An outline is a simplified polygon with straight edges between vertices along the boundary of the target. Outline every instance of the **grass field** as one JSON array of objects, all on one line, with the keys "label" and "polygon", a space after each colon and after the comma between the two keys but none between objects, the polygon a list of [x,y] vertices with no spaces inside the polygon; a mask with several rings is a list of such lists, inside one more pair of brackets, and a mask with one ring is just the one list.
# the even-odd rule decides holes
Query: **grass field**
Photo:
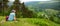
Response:
[{"label": "grass field", "polygon": [[[0,26],[60,26],[60,24],[58,24],[46,19],[34,18],[17,18],[18,21],[17,22],[13,21],[9,22],[9,21],[1,23],[0,24]],[[0,23],[2,20],[5,20],[5,17],[4,16],[0,16]]]}]

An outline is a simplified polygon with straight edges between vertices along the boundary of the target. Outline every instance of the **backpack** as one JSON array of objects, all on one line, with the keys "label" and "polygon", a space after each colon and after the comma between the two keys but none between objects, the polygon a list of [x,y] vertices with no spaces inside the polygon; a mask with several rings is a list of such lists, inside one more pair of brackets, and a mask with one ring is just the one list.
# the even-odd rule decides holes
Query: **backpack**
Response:
[{"label": "backpack", "polygon": [[6,21],[8,21],[9,16],[6,16]]}]

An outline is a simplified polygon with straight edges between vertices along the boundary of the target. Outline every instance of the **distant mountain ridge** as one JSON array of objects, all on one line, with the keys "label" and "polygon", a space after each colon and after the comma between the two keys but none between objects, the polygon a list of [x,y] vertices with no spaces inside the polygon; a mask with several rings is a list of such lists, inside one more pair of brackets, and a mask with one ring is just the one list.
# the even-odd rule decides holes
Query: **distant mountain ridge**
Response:
[{"label": "distant mountain ridge", "polygon": [[[58,1],[31,1],[29,2],[24,2],[25,6],[29,8],[30,8],[30,7],[35,9],[36,10],[47,9],[51,9],[60,10],[60,2]],[[13,2],[9,2],[8,4],[9,6],[13,5]]]},{"label": "distant mountain ridge", "polygon": [[30,7],[28,6],[35,8],[39,10],[40,9],[51,9],[60,10],[60,2],[56,1],[34,1],[30,2],[25,2],[25,6]]}]

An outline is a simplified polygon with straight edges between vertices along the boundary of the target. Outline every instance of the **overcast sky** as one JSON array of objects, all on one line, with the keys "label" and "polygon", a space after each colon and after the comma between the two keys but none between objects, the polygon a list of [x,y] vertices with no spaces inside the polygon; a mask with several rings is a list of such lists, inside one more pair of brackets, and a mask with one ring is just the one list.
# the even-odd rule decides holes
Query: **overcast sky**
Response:
[{"label": "overcast sky", "polygon": [[24,2],[33,1],[51,1],[49,0],[20,0]]},{"label": "overcast sky", "polygon": [[[51,1],[49,0],[20,0],[21,2],[25,2],[34,1]],[[8,0],[11,1],[15,1],[13,0]]]},{"label": "overcast sky", "polygon": [[[24,2],[35,1],[51,1],[49,0],[20,0],[22,4]],[[8,5],[12,5],[12,2],[16,1],[14,0],[9,0],[10,2],[9,1]]]}]

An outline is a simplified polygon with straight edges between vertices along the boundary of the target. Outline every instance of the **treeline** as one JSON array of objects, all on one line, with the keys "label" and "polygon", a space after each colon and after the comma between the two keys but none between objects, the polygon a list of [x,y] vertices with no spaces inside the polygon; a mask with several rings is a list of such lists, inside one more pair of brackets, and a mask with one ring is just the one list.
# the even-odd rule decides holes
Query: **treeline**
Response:
[{"label": "treeline", "polygon": [[10,1],[6,0],[2,0],[1,2],[0,0],[0,15],[4,16],[8,16],[6,15],[10,16],[9,15],[12,9],[13,11],[13,9],[16,10],[16,16],[17,18],[21,17],[25,18],[26,17],[31,18],[33,14],[33,12],[27,9],[29,8],[25,7],[24,2],[22,3],[21,4],[19,0],[16,0],[14,1],[12,6],[10,7],[6,4]]}]

